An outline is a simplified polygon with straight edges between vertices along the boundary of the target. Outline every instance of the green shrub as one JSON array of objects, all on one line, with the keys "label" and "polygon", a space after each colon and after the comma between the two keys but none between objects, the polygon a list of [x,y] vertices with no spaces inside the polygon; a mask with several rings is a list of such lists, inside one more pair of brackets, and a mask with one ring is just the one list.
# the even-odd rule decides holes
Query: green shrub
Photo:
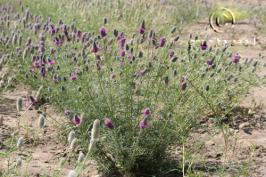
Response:
[{"label": "green shrub", "polygon": [[[16,74],[18,80],[30,85],[36,89],[43,85],[41,97],[66,112],[66,116],[70,123],[66,126],[66,132],[70,129],[75,130],[79,142],[83,148],[89,147],[88,134],[95,119],[100,119],[102,124],[100,128],[101,134],[96,148],[91,157],[97,161],[101,170],[107,174],[118,174],[128,176],[146,176],[164,174],[163,163],[170,159],[169,150],[171,146],[183,144],[193,127],[197,127],[197,121],[203,117],[210,114],[217,120],[217,125],[221,126],[223,119],[239,102],[245,95],[251,86],[258,84],[258,78],[255,73],[258,63],[251,60],[243,61],[239,54],[232,53],[226,48],[213,48],[203,43],[199,44],[193,43],[194,37],[189,40],[187,45],[180,45],[177,37],[177,33],[165,28],[163,34],[157,33],[161,28],[149,28],[149,22],[131,26],[134,33],[124,33],[120,30],[110,27],[108,23],[95,31],[90,32],[80,31],[75,25],[69,26],[60,20],[59,25],[38,17],[32,16],[24,11],[20,18],[11,13],[12,20],[16,22],[16,28],[7,25],[9,19],[3,21],[4,38],[8,37],[13,39],[15,35],[24,37],[22,43],[2,41],[1,45],[10,56],[8,61]],[[41,101],[36,98],[30,98],[31,104],[36,105]],[[151,113],[147,113],[148,108]]]}]

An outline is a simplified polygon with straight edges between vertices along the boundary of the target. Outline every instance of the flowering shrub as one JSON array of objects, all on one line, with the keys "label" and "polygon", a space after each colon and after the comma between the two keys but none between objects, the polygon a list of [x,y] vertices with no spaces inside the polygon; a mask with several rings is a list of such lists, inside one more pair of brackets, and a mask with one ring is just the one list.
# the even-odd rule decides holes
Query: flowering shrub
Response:
[{"label": "flowering shrub", "polygon": [[[226,46],[220,49],[211,47],[205,42],[198,44],[191,43],[195,38],[190,39],[187,46],[180,46],[175,32],[170,30],[161,35],[147,25],[145,20],[134,29],[134,34],[129,34],[109,27],[106,20],[97,30],[89,32],[80,30],[77,26],[65,24],[61,19],[58,23],[35,16],[28,11],[24,11],[21,15],[11,13],[9,17],[2,19],[4,33],[2,37],[1,44],[11,55],[9,63],[14,69],[19,66],[16,72],[18,80],[22,81],[36,89],[42,86],[41,97],[60,108],[65,113],[70,125],[65,125],[75,130],[67,137],[72,150],[77,141],[82,142],[82,147],[89,147],[88,133],[94,120],[98,118],[97,124],[101,132],[93,151],[92,156],[98,163],[103,173],[117,173],[127,176],[146,176],[163,172],[162,165],[169,157],[168,148],[183,143],[192,128],[197,125],[197,121],[207,115],[213,115],[218,125],[222,123],[223,117],[228,114],[247,92],[249,88],[257,83],[258,79],[255,73],[257,62],[243,59],[240,54],[230,52]],[[12,33],[9,29],[11,20],[16,22],[16,27]],[[10,13],[13,8],[4,8],[3,12]],[[37,104],[40,100],[36,97],[31,101]]]}]

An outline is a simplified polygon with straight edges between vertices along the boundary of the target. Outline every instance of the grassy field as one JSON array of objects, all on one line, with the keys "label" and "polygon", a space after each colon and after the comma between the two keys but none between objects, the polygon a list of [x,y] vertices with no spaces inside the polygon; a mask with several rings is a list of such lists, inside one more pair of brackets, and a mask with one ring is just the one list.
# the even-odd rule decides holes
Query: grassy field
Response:
[{"label": "grassy field", "polygon": [[188,2],[180,1],[170,1],[164,2],[150,0],[146,1],[141,0],[135,1],[109,1],[105,0],[93,1],[70,1],[66,0],[62,1],[37,1],[22,1],[34,14],[40,15],[45,18],[50,17],[53,22],[56,23],[61,19],[67,24],[75,23],[80,30],[96,31],[101,27],[105,17],[108,21],[108,27],[111,29],[115,29],[129,33],[135,33],[141,22],[145,20],[150,29],[155,29],[160,34],[168,33],[174,26],[178,30],[182,30],[182,27],[187,24],[200,17],[200,15],[206,15],[198,12],[205,8],[200,4],[192,0]]}]

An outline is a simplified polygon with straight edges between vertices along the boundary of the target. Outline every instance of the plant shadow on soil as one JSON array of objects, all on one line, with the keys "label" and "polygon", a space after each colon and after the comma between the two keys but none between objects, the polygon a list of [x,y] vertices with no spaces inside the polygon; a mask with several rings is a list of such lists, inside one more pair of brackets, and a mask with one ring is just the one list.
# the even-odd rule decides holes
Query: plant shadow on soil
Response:
[{"label": "plant shadow on soil", "polygon": [[5,104],[0,104],[0,115],[12,115],[14,114],[15,116],[16,111],[16,107],[14,106],[16,101],[12,99],[6,98],[4,98],[0,100],[0,102],[4,103]]},{"label": "plant shadow on soil", "polygon": [[[233,109],[227,116],[227,118],[223,120],[223,123],[228,125],[230,129],[238,131],[241,129],[245,134],[252,135],[253,131],[260,130],[264,128],[266,122],[266,118],[265,113],[262,112],[260,107],[255,107],[252,112],[250,108],[239,106]],[[240,161],[236,161],[228,163],[224,163],[222,159],[223,154],[221,153],[214,157],[197,161],[192,164],[188,163],[185,164],[185,169],[192,169],[192,172],[207,175],[215,175],[219,171],[223,171],[230,175],[239,174],[244,163]],[[177,154],[178,158],[174,158],[168,159],[162,165],[162,169],[160,174],[154,175],[157,177],[179,177],[183,176],[181,165],[182,154],[180,148]],[[210,122],[212,118],[207,117],[202,121],[201,119],[200,123],[203,129],[199,128],[195,129],[195,132],[203,133],[208,129],[213,129],[213,126],[210,126]],[[143,174],[137,174],[137,176],[146,177],[151,177],[151,175]],[[114,174],[110,176],[116,177],[120,177],[121,175]],[[186,175],[190,171],[185,171]],[[192,132],[192,136],[195,136]],[[193,145],[193,142],[190,143]]]}]

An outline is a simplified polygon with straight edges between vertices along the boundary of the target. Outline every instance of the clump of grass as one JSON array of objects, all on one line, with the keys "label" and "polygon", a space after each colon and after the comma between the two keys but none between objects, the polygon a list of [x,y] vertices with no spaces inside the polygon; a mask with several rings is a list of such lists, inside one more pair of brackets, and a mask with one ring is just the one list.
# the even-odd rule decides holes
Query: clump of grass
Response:
[{"label": "clump of grass", "polygon": [[[87,5],[93,7],[99,2],[104,4],[95,9],[105,15],[105,12],[111,13],[109,8],[115,8],[122,19],[134,22],[132,16],[136,15],[133,10],[140,10],[139,14],[144,13],[132,26],[125,28],[111,22],[111,16],[105,16],[110,20],[96,21],[92,22],[93,28],[85,27],[93,31],[83,31],[67,17],[70,21],[69,25],[62,20],[58,23],[35,15],[28,11],[23,10],[19,17],[8,8],[2,9],[6,13],[10,13],[10,18],[2,21],[5,32],[3,39],[12,38],[19,33],[23,37],[21,45],[2,40],[7,52],[13,53],[14,57],[8,61],[9,66],[13,68],[20,66],[15,72],[19,81],[26,83],[36,89],[41,88],[37,95],[29,97],[31,105],[37,108],[45,100],[53,104],[66,113],[69,124],[65,125],[67,130],[71,129],[68,137],[68,141],[71,150],[75,149],[76,142],[80,142],[80,146],[89,151],[85,158],[91,157],[97,161],[101,171],[106,174],[119,174],[123,176],[139,176],[164,175],[165,170],[162,165],[170,158],[168,149],[173,145],[183,146],[192,128],[197,126],[197,122],[203,117],[210,114],[214,117],[218,126],[224,131],[223,120],[247,93],[250,87],[259,84],[259,78],[255,72],[259,67],[258,62],[251,60],[242,61],[241,54],[229,52],[227,45],[222,48],[212,48],[205,42],[199,45],[191,43],[198,38],[191,35],[186,46],[179,46],[177,32],[172,29],[172,25],[159,26],[151,20],[151,15],[175,1],[157,6],[156,3],[139,1],[140,3],[121,1],[114,3],[108,1],[93,1]],[[16,23],[16,28],[9,26],[10,20]],[[129,15],[123,18],[122,7]],[[131,10],[127,3],[137,6]],[[26,50],[30,51],[27,55],[22,53]],[[23,4],[18,8],[25,9]],[[66,3],[67,8],[73,8]],[[32,1],[33,4],[40,1]],[[59,14],[60,10],[54,12]]]}]

